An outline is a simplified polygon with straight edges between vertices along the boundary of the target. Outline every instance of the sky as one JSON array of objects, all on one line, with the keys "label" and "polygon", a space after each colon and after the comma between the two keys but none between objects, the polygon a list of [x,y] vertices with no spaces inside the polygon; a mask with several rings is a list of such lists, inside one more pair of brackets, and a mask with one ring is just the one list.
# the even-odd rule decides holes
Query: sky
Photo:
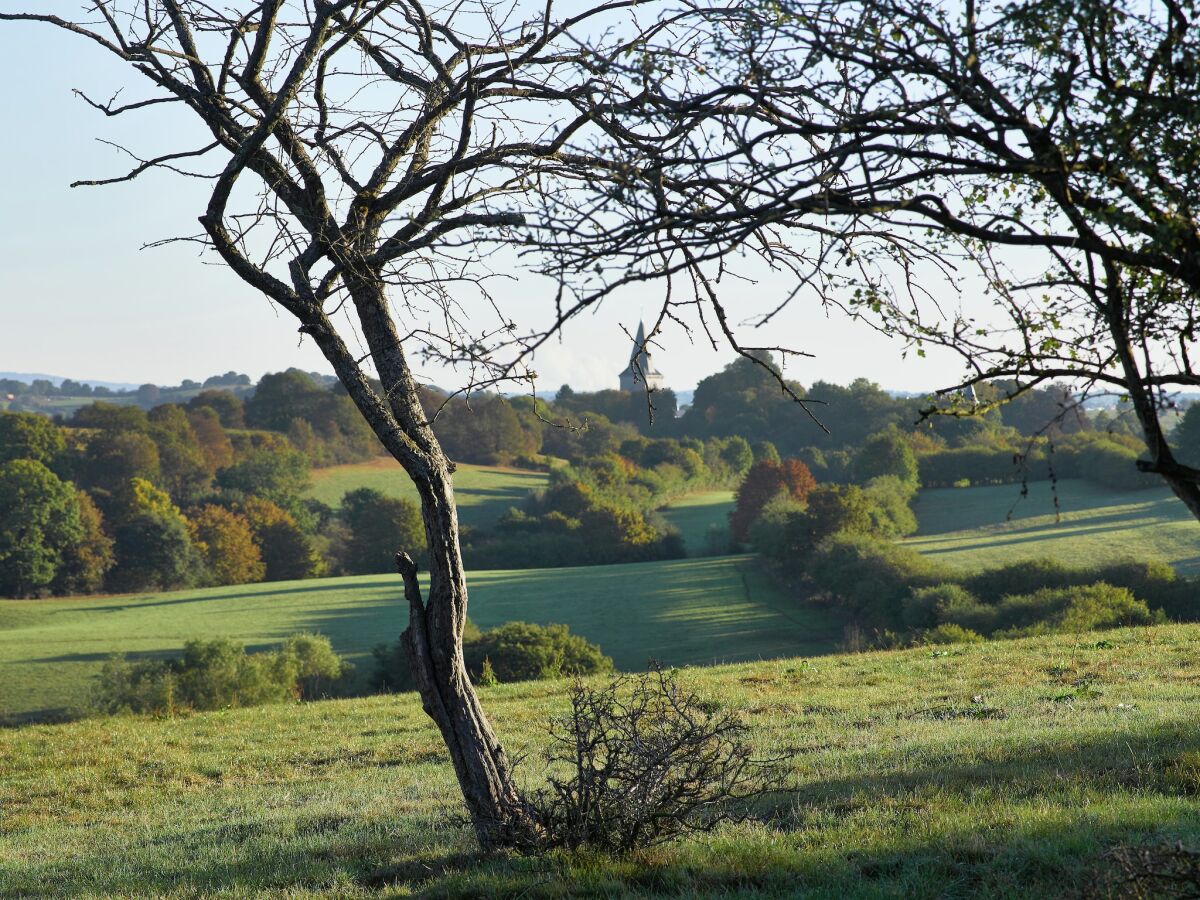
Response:
[{"label": "sky", "polygon": [[[45,373],[78,379],[169,384],[233,370],[257,377],[288,367],[332,371],[310,340],[302,340],[291,317],[188,243],[143,250],[143,245],[170,236],[196,233],[206,198],[203,182],[153,171],[133,182],[104,187],[69,188],[71,181],[124,174],[128,160],[101,140],[118,141],[149,156],[180,145],[192,123],[152,109],[132,118],[108,119],[71,94],[74,87],[103,99],[126,86],[125,99],[143,96],[135,79],[101,51],[46,26],[0,22],[0,120],[6,124],[0,154],[4,182],[0,216],[0,371]],[[952,357],[902,358],[900,342],[816,307],[795,305],[767,329],[737,328],[743,345],[783,345],[815,354],[788,364],[787,375],[805,384],[820,380],[842,383],[864,376],[894,390],[925,391],[955,382],[961,365]],[[615,387],[639,319],[657,313],[659,291],[649,288],[627,293],[569,324],[559,341],[538,354],[538,390],[553,390],[565,382],[582,391]],[[685,391],[735,357],[729,348],[714,350],[696,334],[692,340],[680,329],[669,326],[660,337],[654,360],[671,387]],[[550,298],[532,278],[518,276],[506,295],[520,313],[549,309]],[[741,295],[788,286],[781,277],[766,285],[726,284],[722,298],[733,309]],[[454,387],[456,376],[446,371],[418,370],[426,381]],[[20,6],[12,0],[0,0],[6,9]]]}]

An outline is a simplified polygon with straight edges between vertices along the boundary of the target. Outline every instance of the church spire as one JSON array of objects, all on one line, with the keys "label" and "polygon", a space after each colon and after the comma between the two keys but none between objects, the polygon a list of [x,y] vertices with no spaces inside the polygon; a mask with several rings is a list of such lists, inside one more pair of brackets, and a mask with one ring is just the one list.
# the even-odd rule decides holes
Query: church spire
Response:
[{"label": "church spire", "polygon": [[645,334],[644,322],[639,321],[636,337],[631,349],[629,365],[619,374],[620,390],[630,392],[637,390],[645,390],[648,386],[652,391],[665,387],[665,377],[655,368]]}]

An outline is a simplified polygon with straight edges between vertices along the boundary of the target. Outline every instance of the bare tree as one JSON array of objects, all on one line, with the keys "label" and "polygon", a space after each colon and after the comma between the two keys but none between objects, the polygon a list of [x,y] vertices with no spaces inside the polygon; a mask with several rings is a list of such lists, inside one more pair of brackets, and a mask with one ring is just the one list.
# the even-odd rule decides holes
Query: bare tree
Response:
[{"label": "bare tree", "polygon": [[[79,183],[109,185],[162,169],[208,180],[211,193],[195,240],[216,253],[239,277],[297,318],[300,332],[315,341],[384,447],[398,460],[419,491],[430,562],[428,593],[423,597],[411,557],[396,555],[410,611],[405,643],[424,707],[442,732],[481,846],[520,844],[536,826],[513,783],[508,760],[471,687],[461,654],[467,595],[452,482],[453,464],[441,450],[419,401],[412,356],[466,367],[471,391],[513,379],[529,381],[528,354],[569,313],[561,297],[601,293],[597,287],[572,283],[550,254],[554,223],[540,214],[546,197],[605,181],[614,161],[585,152],[590,135],[602,133],[606,116],[628,103],[606,79],[607,60],[628,53],[663,23],[639,26],[634,0],[607,0],[559,22],[549,2],[525,18],[518,7],[479,0],[430,9],[419,0],[261,0],[218,4],[201,0],[91,0],[78,20],[40,10],[0,14],[5,22],[33,22],[67,31],[127,64],[149,91],[127,102],[80,95],[105,116],[125,116],[165,106],[187,110],[207,133],[201,144],[143,160],[121,175]],[[523,332],[504,312],[489,287],[494,273],[524,253],[548,276],[559,310],[546,327]],[[489,326],[463,300],[473,293],[477,306],[495,313]],[[576,35],[586,29],[592,46]]]},{"label": "bare tree", "polygon": [[[960,355],[967,369],[963,380],[940,391],[928,414],[973,415],[985,409],[972,387],[985,381],[1006,381],[1000,403],[1049,381],[1066,380],[1083,393],[1103,391],[1129,397],[1150,457],[1138,466],[1161,475],[1192,512],[1200,518],[1200,471],[1175,459],[1159,417],[1173,390],[1200,384],[1191,356],[1200,281],[1200,36],[1193,3],[1051,0],[985,6],[973,0],[935,5],[896,0],[763,0],[721,10],[695,3],[691,12],[704,48],[657,40],[623,68],[626,80],[643,88],[643,104],[622,114],[622,142],[631,148],[620,191],[606,209],[617,225],[566,252],[579,269],[619,256],[627,267],[669,268],[668,258],[709,273],[712,294],[745,252],[793,276],[788,291],[753,324],[770,325],[779,310],[803,297],[845,310],[905,339],[917,354],[937,345]],[[965,305],[952,298],[953,290],[976,294]],[[932,280],[951,286],[939,295]]]}]

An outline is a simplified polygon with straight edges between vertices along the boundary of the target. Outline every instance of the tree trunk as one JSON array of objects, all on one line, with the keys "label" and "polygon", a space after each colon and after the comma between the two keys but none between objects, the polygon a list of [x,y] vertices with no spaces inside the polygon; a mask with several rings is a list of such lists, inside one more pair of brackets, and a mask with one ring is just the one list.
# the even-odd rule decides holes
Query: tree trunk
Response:
[{"label": "tree trunk", "polygon": [[315,313],[301,330],[314,337],[362,414],[388,451],[401,464],[418,489],[429,552],[430,584],[427,598],[422,597],[412,558],[401,548],[395,557],[409,607],[409,625],[402,639],[425,711],[438,726],[450,755],[480,846],[485,850],[526,845],[537,833],[512,778],[509,762],[489,723],[469,679],[461,651],[467,610],[467,590],[451,476],[453,465],[445,456],[424,414],[414,380],[387,306],[384,286],[379,279],[346,280],[384,392],[380,398],[326,317]]},{"label": "tree trunk", "polygon": [[1138,460],[1139,471],[1159,474],[1196,519],[1200,521],[1200,470],[1181,464],[1176,460],[1163,432],[1156,402],[1135,358],[1126,321],[1124,289],[1120,271],[1115,263],[1107,262],[1105,266],[1106,286],[1105,318],[1112,337],[1130,399],[1143,433],[1143,439],[1150,456],[1148,461]]},{"label": "tree trunk", "polygon": [[532,823],[512,779],[509,762],[488,721],[470,681],[462,654],[462,633],[466,618],[467,590],[458,537],[457,517],[449,474],[443,469],[431,484],[419,485],[430,553],[430,581],[428,601],[423,602],[413,561],[405,552],[398,552],[396,558],[409,606],[409,625],[402,638],[424,709],[438,726],[447,746],[481,847],[485,850],[527,844],[533,837]]}]

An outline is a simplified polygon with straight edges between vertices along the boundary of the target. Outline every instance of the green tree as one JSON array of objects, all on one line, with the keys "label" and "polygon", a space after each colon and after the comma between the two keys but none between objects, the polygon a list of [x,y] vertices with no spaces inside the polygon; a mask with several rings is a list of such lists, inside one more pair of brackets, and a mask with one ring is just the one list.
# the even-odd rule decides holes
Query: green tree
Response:
[{"label": "green tree", "polygon": [[917,484],[919,480],[918,464],[914,453],[905,437],[898,430],[891,429],[877,433],[868,438],[855,456],[853,466],[855,480],[863,485],[873,479],[885,476],[894,476],[902,481]]},{"label": "green tree", "polygon": [[188,401],[187,409],[194,412],[210,408],[218,417],[223,428],[240,429],[245,427],[244,408],[243,402],[231,392],[222,390],[203,390],[195,397]]},{"label": "green tree", "polygon": [[29,459],[51,466],[65,449],[65,440],[60,428],[45,416],[31,413],[0,413],[0,463],[15,459]]},{"label": "green tree", "polygon": [[94,435],[89,439],[81,457],[73,467],[81,484],[91,492],[100,494],[105,500],[105,509],[108,510],[107,498],[119,496],[135,478],[155,482],[161,477],[159,452],[156,443],[146,434],[142,432],[106,430]]},{"label": "green tree", "polygon": [[159,452],[161,482],[173,497],[181,503],[193,502],[207,493],[211,485],[211,472],[207,465],[196,434],[183,408],[174,404],[163,404],[152,409],[148,415],[150,422],[150,434]]},{"label": "green tree", "polygon": [[202,571],[202,560],[190,536],[187,521],[168,495],[143,479],[134,479],[125,493],[121,518],[114,530],[116,563],[109,574],[108,583],[113,590],[125,592],[172,589],[189,586],[197,581]]},{"label": "green tree", "polygon": [[719,453],[719,457],[735,475],[743,475],[750,467],[754,461],[753,451],[745,438],[739,435],[734,435],[727,440]]},{"label": "green tree", "polygon": [[62,481],[41,462],[17,458],[0,464],[0,595],[12,597],[31,596],[48,589],[58,575],[67,551],[83,539],[85,531],[80,515],[78,497],[72,484]]},{"label": "green tree", "polygon": [[53,588],[55,593],[62,594],[95,592],[101,589],[106,575],[115,563],[114,543],[105,531],[102,513],[87,493],[83,491],[76,491],[83,534],[78,541],[64,548],[62,565],[56,577]]},{"label": "green tree", "polygon": [[79,428],[85,428],[119,432],[145,432],[149,430],[149,422],[146,412],[134,406],[122,405],[98,401],[75,411],[71,419],[71,426]]},{"label": "green tree", "polygon": [[312,484],[308,458],[302,453],[293,449],[264,449],[252,449],[231,466],[217,472],[216,482],[221,488],[248,496],[257,496],[289,509],[298,504],[301,494]]},{"label": "green tree", "polygon": [[342,499],[340,516],[349,528],[349,536],[342,553],[341,566],[347,572],[353,574],[371,574],[393,572],[395,568],[394,556],[398,550],[403,550],[415,558],[425,556],[425,533],[419,510],[416,505],[406,499],[389,497],[372,488],[360,488],[347,492]]}]

